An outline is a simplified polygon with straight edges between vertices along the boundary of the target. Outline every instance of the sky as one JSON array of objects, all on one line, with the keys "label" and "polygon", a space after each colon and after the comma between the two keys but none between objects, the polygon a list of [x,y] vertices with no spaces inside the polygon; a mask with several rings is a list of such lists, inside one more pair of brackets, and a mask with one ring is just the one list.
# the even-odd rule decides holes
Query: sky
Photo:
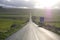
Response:
[{"label": "sky", "polygon": [[9,7],[30,7],[34,6],[32,2],[28,1],[30,2],[27,2],[23,0],[0,0],[0,6]]},{"label": "sky", "polygon": [[0,0],[0,6],[7,7],[14,7],[12,8],[16,7],[21,8],[19,7],[24,8],[22,7],[27,8],[51,8],[52,6],[56,8],[58,8],[58,4],[60,5],[59,3],[60,1],[60,0]]}]

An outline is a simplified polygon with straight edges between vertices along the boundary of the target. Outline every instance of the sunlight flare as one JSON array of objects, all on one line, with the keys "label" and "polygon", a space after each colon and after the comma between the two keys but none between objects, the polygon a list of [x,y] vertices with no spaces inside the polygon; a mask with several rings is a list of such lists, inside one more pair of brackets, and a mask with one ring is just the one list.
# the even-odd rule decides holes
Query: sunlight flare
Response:
[{"label": "sunlight flare", "polygon": [[[50,8],[59,2],[59,0],[34,0],[35,6],[36,7],[40,8],[38,7],[42,6],[40,7]],[[39,5],[36,5],[37,4]]]},{"label": "sunlight flare", "polygon": [[31,0],[23,0],[27,2]]},{"label": "sunlight flare", "polygon": [[12,0],[5,0],[9,2]]}]

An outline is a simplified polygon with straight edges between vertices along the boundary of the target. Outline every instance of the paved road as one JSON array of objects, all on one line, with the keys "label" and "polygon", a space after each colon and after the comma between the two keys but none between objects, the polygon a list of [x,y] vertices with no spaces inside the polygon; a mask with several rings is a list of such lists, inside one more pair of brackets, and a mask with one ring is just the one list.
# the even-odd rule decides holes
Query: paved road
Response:
[{"label": "paved road", "polygon": [[28,22],[26,26],[17,32],[12,35],[5,40],[60,40],[60,36],[52,32],[40,27],[37,26],[39,25],[37,25],[30,20],[30,22]]}]

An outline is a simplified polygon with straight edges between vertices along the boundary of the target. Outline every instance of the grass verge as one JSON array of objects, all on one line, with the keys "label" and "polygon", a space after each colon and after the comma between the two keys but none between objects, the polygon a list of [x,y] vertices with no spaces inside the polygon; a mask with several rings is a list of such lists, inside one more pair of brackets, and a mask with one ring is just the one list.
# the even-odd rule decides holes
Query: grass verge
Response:
[{"label": "grass verge", "polygon": [[[0,40],[5,40],[5,38],[6,38],[17,31],[21,29],[27,22],[27,20],[18,20],[6,19],[0,19]],[[12,27],[12,25],[14,25],[15,23],[15,26]]]}]

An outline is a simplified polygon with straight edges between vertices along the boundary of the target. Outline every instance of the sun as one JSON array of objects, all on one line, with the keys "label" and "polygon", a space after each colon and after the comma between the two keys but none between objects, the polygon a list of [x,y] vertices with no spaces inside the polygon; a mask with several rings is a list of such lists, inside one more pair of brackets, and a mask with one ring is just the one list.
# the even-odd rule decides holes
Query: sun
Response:
[{"label": "sun", "polygon": [[34,7],[37,8],[50,8],[55,5],[55,4],[59,2],[59,0],[33,0],[35,5]]}]

